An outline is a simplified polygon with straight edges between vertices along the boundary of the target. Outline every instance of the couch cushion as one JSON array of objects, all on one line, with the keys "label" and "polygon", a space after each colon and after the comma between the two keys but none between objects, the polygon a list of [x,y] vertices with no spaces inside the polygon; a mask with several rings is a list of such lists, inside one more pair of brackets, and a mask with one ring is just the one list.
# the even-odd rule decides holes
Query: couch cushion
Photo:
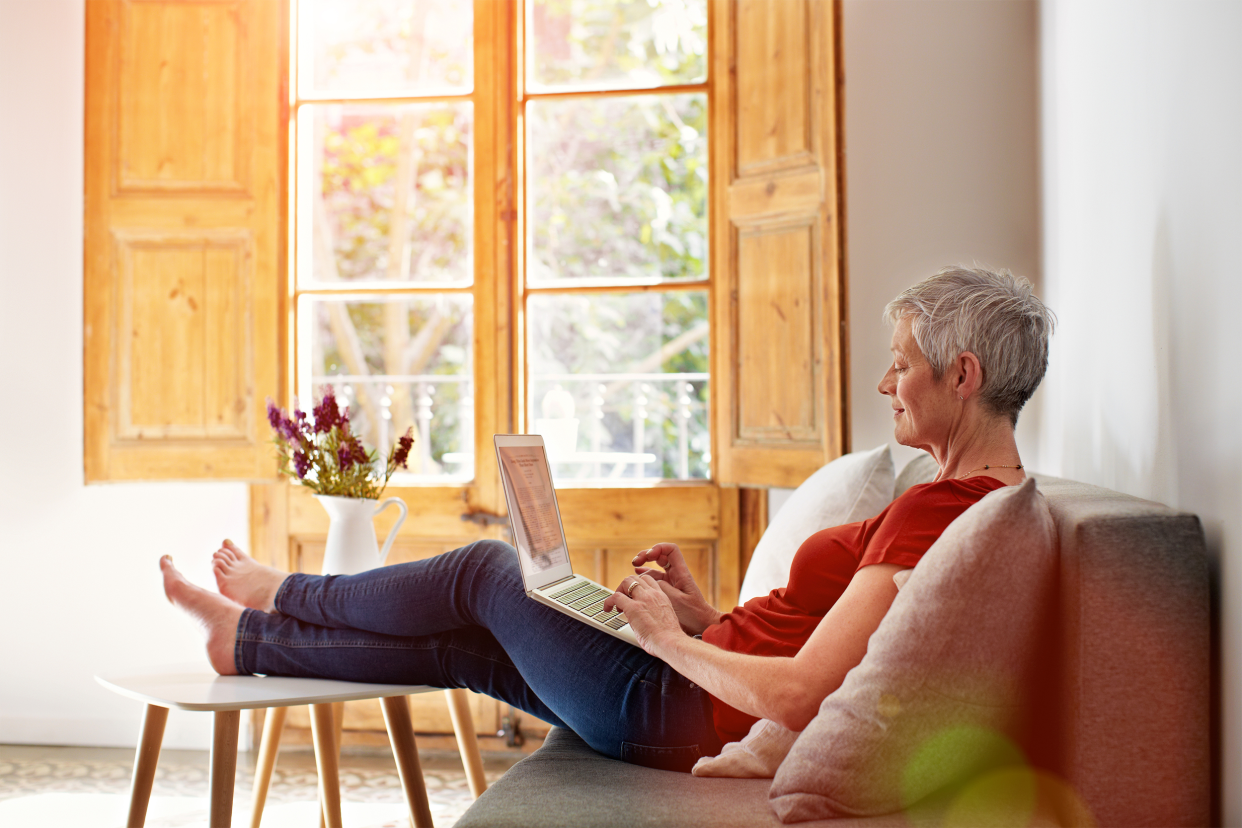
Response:
[{"label": "couch cushion", "polygon": [[1052,519],[1033,479],[1024,484],[993,491],[953,522],[921,560],[871,640],[865,658],[824,702],[777,772],[771,791],[772,805],[785,822],[844,816],[875,815],[899,811],[948,786],[965,780],[990,767],[1022,762],[1016,743],[1030,659],[1054,596],[1056,561]]},{"label": "couch cushion", "polygon": [[894,479],[894,468],[889,446],[885,444],[869,451],[859,451],[842,456],[820,468],[798,487],[771,521],[756,547],[740,590],[739,602],[767,594],[772,590],[786,586],[793,557],[803,542],[814,533],[829,527],[864,520],[877,514],[891,502]]},{"label": "couch cushion", "polygon": [[[571,730],[553,729],[540,749],[515,765],[485,792],[456,823],[456,828],[613,828],[617,826],[650,826],[654,828],[685,828],[689,826],[709,826],[713,828],[781,828],[782,824],[767,803],[770,780],[706,778],[630,765],[596,753]],[[932,798],[910,813],[875,817],[820,820],[807,823],[807,828],[936,828],[944,825],[948,801]],[[1049,820],[1036,820],[1035,825],[1052,825]]]}]

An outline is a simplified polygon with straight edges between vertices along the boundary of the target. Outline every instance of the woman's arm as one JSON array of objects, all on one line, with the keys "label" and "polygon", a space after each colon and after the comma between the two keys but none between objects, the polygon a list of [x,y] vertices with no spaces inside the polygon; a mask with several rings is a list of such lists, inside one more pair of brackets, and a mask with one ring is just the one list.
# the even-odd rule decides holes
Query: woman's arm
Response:
[{"label": "woman's arm", "polygon": [[683,634],[670,601],[650,575],[642,574],[631,598],[620,592],[608,600],[624,611],[644,650],[658,657],[720,700],[746,713],[775,721],[794,731],[801,731],[814,718],[823,699],[840,686],[848,672],[864,658],[868,641],[898,593],[892,576],[904,567],[893,564],[875,564],[861,568],[800,651],[794,657],[766,657],[729,652]]}]

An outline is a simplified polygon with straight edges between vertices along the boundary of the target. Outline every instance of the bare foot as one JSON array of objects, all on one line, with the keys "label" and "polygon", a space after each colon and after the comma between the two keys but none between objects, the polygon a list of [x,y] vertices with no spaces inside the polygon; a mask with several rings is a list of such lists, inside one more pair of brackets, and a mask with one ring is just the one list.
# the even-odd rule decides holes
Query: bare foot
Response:
[{"label": "bare foot", "polygon": [[266,612],[275,612],[274,599],[279,588],[288,574],[272,567],[260,564],[230,541],[226,539],[219,550],[214,553],[212,567],[220,593],[243,606]]},{"label": "bare foot", "polygon": [[159,560],[163,577],[165,593],[170,602],[186,612],[198,622],[204,631],[208,658],[213,668],[221,675],[237,675],[234,657],[236,632],[243,607],[223,596],[210,592],[187,581],[174,565],[171,556],[166,555]]}]

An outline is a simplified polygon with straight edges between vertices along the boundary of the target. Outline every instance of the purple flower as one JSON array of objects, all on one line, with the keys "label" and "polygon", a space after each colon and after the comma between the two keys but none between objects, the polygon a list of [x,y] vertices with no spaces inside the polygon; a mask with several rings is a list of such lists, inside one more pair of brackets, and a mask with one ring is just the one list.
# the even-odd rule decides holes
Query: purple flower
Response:
[{"label": "purple flower", "polygon": [[339,467],[343,470],[347,469],[353,465],[354,452],[349,444],[343,444],[337,450],[337,458]]},{"label": "purple flower", "polygon": [[412,426],[403,436],[399,438],[398,443],[393,455],[393,460],[395,464],[408,469],[407,462],[410,451],[414,442],[412,435]]},{"label": "purple flower", "polygon": [[316,433],[327,433],[334,427],[343,422],[340,415],[340,411],[333,390],[331,386],[325,386],[322,391],[323,395],[318,406],[313,410],[315,424],[314,429]]},{"label": "purple flower", "polygon": [[293,460],[296,473],[299,479],[304,479],[310,467],[310,460],[306,453],[302,451],[298,451],[294,453]]},{"label": "purple flower", "polygon": [[273,430],[279,431],[281,422],[283,418],[281,409],[277,407],[273,400],[269,397],[267,400],[267,407],[266,411],[268,420],[270,425]]},{"label": "purple flower", "polygon": [[267,404],[267,415],[269,423],[276,433],[289,442],[295,442],[297,435],[297,429],[292,420],[287,417],[282,409],[276,406],[274,402],[269,398]]}]

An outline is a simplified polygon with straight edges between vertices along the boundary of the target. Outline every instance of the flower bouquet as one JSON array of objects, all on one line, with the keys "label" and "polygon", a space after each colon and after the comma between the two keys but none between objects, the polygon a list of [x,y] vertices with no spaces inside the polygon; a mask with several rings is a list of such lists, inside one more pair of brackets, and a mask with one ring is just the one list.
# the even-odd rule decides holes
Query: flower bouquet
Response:
[{"label": "flower bouquet", "polygon": [[381,473],[376,452],[366,449],[352,430],[348,417],[348,408],[339,407],[331,386],[324,386],[319,404],[313,407],[311,415],[295,407],[291,416],[269,399],[267,405],[268,420],[274,432],[273,442],[276,446],[281,473],[309,488],[317,495],[378,500],[397,467],[407,468],[408,457],[414,441],[411,428],[395,442]]}]

